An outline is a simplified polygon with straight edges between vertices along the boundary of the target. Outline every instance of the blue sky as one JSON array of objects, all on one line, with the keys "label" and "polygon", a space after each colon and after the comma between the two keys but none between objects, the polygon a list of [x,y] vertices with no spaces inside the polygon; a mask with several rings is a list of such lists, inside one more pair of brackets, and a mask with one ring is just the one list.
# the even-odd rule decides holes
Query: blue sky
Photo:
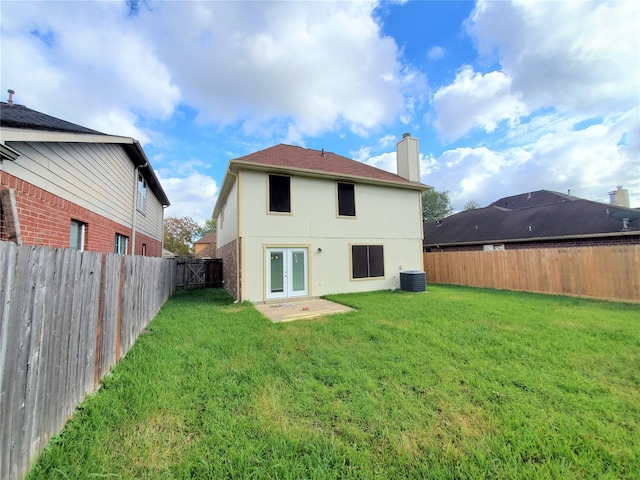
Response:
[{"label": "blue sky", "polygon": [[406,131],[420,140],[422,182],[448,192],[456,211],[472,200],[484,206],[504,196],[546,189],[604,202],[618,184],[629,190],[632,207],[640,207],[640,2],[508,1],[259,2],[231,1],[91,1],[17,2],[0,1],[1,50],[0,80],[4,102],[9,88],[16,90],[14,102],[109,134],[130,136],[140,140],[172,204],[166,216],[190,216],[200,223],[210,216],[229,160],[280,143],[323,149],[395,172],[395,144]]}]

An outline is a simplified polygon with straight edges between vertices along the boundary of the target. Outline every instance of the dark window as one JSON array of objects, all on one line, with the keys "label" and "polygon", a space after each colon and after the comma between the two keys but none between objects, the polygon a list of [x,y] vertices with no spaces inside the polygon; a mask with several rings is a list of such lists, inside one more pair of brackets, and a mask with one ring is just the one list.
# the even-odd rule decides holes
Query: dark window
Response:
[{"label": "dark window", "polygon": [[338,183],[338,212],[340,216],[355,216],[355,202],[354,185],[346,183]]},{"label": "dark window", "polygon": [[384,277],[384,257],[382,245],[352,245],[352,277],[357,278]]},{"label": "dark window", "polygon": [[367,278],[369,269],[368,268],[368,246],[353,245],[352,248],[352,274],[353,278]]},{"label": "dark window", "polygon": [[277,175],[269,175],[269,211],[274,212],[291,212],[290,197],[290,177]]}]

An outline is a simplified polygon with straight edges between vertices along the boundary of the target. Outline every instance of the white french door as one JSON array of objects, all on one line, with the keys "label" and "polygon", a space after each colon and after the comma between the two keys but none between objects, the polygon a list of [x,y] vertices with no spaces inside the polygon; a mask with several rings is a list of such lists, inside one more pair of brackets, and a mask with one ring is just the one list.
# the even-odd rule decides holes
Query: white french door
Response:
[{"label": "white french door", "polygon": [[307,248],[286,248],[266,248],[267,295],[267,299],[273,299],[308,296],[308,285]]}]

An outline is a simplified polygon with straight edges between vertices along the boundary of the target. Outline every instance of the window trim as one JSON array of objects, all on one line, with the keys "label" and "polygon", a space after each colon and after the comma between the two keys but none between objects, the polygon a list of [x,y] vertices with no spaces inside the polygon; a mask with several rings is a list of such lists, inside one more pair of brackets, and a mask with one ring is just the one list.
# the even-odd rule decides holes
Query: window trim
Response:
[{"label": "window trim", "polygon": [[[377,244],[349,244],[350,252],[350,279],[353,281],[369,280],[382,279],[386,278],[385,271],[385,267],[384,244]],[[367,265],[367,276],[354,276],[354,265],[354,247],[366,247]],[[376,259],[371,257],[371,247],[379,247],[381,250],[381,265],[373,265],[373,269],[372,266],[371,261]],[[381,266],[381,275],[371,275],[371,271],[374,270],[380,269]]]},{"label": "window trim", "polygon": [[[291,181],[292,177],[289,175],[285,175],[274,173],[267,173],[267,214],[284,215],[292,215],[292,206]],[[273,177],[287,178],[289,186],[288,197],[288,210],[272,210],[271,178]]]},{"label": "window trim", "polygon": [[[354,183],[338,181],[336,183],[336,200],[337,216],[340,218],[355,219],[357,216],[356,202],[355,187]],[[353,210],[353,214],[347,213],[341,213],[341,196],[340,194],[341,190],[340,185],[350,186],[351,190]]]}]

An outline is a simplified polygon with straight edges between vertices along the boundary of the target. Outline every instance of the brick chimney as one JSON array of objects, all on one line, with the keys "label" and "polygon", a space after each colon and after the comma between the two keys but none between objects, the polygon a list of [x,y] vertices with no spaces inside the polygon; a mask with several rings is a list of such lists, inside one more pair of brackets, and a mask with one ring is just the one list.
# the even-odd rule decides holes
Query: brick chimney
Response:
[{"label": "brick chimney", "polygon": [[416,182],[420,182],[419,142],[417,138],[411,137],[411,133],[404,133],[401,141],[397,143],[396,149],[397,155],[397,174],[410,181]]},{"label": "brick chimney", "polygon": [[618,205],[620,206],[629,208],[629,195],[627,189],[622,188],[622,184],[618,186],[616,186],[616,190],[609,192],[610,202],[612,204]]}]

